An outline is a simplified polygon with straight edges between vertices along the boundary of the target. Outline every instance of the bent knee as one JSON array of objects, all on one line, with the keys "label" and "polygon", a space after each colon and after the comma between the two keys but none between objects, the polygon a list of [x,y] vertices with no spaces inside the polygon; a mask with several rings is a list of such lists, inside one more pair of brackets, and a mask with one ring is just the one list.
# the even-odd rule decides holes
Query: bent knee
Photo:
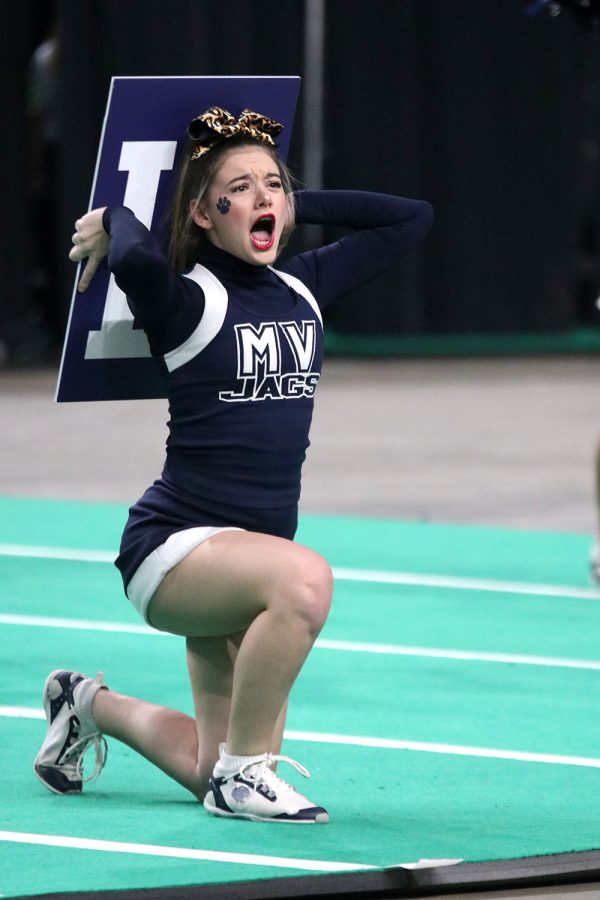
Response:
[{"label": "bent knee", "polygon": [[323,627],[330,609],[333,587],[333,575],[330,567],[326,561],[317,554],[311,552],[310,558],[304,561],[303,569],[290,580],[290,598],[294,612],[302,617],[311,632],[317,634]]}]

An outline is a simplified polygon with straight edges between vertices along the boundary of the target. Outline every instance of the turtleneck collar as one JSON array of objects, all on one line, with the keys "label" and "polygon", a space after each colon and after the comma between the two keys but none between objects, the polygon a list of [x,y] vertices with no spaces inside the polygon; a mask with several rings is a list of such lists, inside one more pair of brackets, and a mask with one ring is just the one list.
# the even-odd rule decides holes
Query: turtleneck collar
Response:
[{"label": "turtleneck collar", "polygon": [[204,265],[216,274],[226,275],[230,279],[256,282],[269,275],[270,271],[266,265],[255,265],[242,260],[206,241],[202,249],[202,253],[198,261],[201,265]]}]

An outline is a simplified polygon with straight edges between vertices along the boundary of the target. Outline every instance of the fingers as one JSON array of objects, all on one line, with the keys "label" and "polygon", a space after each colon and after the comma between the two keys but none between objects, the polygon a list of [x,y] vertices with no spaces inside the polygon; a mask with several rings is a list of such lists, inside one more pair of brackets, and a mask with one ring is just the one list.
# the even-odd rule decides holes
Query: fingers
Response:
[{"label": "fingers", "polygon": [[90,257],[84,269],[78,285],[78,290],[82,293],[86,291],[93,277],[97,270],[100,259],[94,257]]},{"label": "fingers", "polygon": [[75,231],[71,237],[71,241],[74,247],[78,247],[82,246],[86,242],[86,238],[84,235],[85,227],[85,223],[83,219],[79,219],[74,223]]},{"label": "fingers", "polygon": [[[69,252],[69,259],[75,262],[81,262],[89,255],[84,244],[84,237],[76,230],[71,239],[73,246]],[[80,223],[75,223],[76,227]]]},{"label": "fingers", "polygon": [[69,252],[69,259],[75,262],[80,262],[84,259],[86,255],[85,251],[82,246],[77,234],[74,234],[72,238],[73,246]]},{"label": "fingers", "polygon": [[87,253],[92,250],[94,235],[89,233],[85,234],[83,233],[90,230],[79,227],[83,225],[82,220],[78,220],[75,224],[76,229],[71,238],[73,247],[69,255],[72,258],[71,254],[76,253],[75,260],[79,261],[84,258]]},{"label": "fingers", "polygon": [[87,259],[88,261],[81,276],[78,286],[79,292],[84,292],[88,287],[97,270],[100,263],[108,252],[108,236],[102,225],[102,216],[104,208],[87,213],[75,222],[75,230],[71,239],[73,245],[69,253],[69,258],[72,262],[80,263]]}]

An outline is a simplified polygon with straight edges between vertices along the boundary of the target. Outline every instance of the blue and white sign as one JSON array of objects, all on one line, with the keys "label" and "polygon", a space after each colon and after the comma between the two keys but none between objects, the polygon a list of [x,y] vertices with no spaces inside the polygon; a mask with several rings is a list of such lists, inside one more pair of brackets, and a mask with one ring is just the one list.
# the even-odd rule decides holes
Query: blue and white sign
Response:
[{"label": "blue and white sign", "polygon": [[[188,122],[211,106],[221,106],[236,116],[247,107],[281,122],[285,127],[278,139],[278,153],[286,160],[300,84],[300,77],[117,77],[112,79],[92,191],[90,209],[111,205],[126,205],[155,234],[165,219],[178,144],[184,140]],[[134,322],[123,292],[118,288],[104,261],[99,268],[86,292],[79,295],[75,286],[61,365],[56,398],[57,402],[156,398],[165,396],[164,386],[156,364],[152,359],[145,334]]]}]

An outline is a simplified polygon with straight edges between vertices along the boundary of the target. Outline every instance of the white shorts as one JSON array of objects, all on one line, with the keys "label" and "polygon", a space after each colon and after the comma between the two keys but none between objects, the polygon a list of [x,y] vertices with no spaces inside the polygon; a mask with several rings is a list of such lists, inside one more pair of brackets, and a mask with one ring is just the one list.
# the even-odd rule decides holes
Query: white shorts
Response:
[{"label": "white shorts", "polygon": [[167,573],[195,548],[209,538],[219,533],[232,530],[241,531],[246,530],[235,527],[218,527],[206,526],[191,528],[176,532],[147,556],[135,572],[127,587],[127,596],[135,608],[149,625],[148,606],[157,588]]}]

